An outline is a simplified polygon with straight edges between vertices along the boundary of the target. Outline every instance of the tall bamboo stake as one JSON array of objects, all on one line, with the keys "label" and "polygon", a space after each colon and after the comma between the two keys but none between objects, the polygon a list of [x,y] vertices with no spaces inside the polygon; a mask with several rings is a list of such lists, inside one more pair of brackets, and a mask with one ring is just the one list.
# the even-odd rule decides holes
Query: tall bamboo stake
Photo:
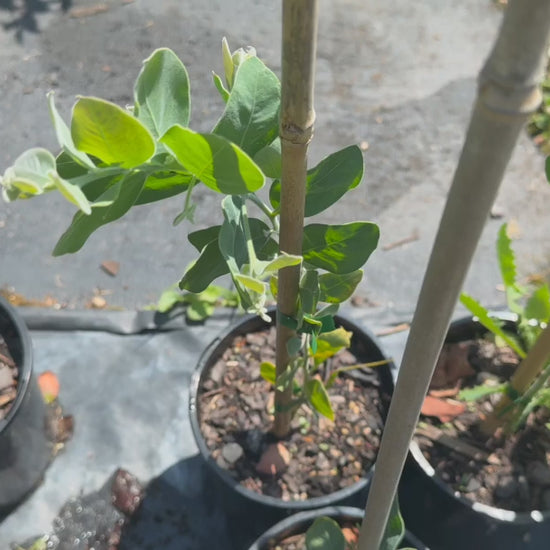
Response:
[{"label": "tall bamboo stake", "polygon": [[[292,254],[302,255],[302,248],[308,145],[312,137],[315,115],[313,106],[314,78],[318,13],[318,0],[283,0],[282,87],[280,129],[282,160],[280,215],[280,250]],[[278,310],[288,316],[295,316],[299,284],[300,266],[280,269],[278,281]],[[275,419],[273,431],[277,437],[284,437],[289,433],[291,416],[289,405],[292,395],[290,386],[287,391],[275,393]],[[277,375],[282,374],[290,363],[286,343],[296,334],[277,320],[277,350],[276,359]]]},{"label": "tall bamboo stake", "polygon": [[461,155],[426,272],[403,358],[401,370],[392,400],[376,464],[375,473],[360,534],[359,550],[373,550],[379,547],[410,443],[439,353],[443,343],[457,299],[489,211],[497,192],[515,143],[528,117],[540,105],[541,97],[539,85],[544,69],[550,32],[550,0],[510,0],[496,44],[480,76],[478,95]]}]

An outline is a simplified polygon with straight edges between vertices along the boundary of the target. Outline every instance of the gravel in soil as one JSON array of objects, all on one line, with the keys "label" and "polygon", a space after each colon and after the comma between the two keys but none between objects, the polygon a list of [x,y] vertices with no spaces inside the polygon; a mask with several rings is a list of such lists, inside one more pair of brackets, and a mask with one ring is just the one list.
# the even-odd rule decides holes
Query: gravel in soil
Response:
[{"label": "gravel in soil", "polygon": [[[199,391],[199,415],[201,431],[214,460],[249,490],[289,501],[298,501],[329,494],[360,481],[373,465],[378,450],[384,415],[389,398],[380,391],[379,376],[374,369],[363,369],[356,375],[339,376],[328,392],[335,415],[335,422],[319,416],[306,406],[300,407],[292,422],[292,432],[287,439],[277,442],[269,432],[273,419],[274,390],[260,375],[260,364],[264,361],[275,361],[275,329],[272,327],[263,331],[236,337],[223,354],[210,368]],[[367,362],[370,358],[361,356],[360,351],[343,350],[331,359],[330,369]],[[270,466],[263,468],[266,454]]]},{"label": "gravel in soil", "polygon": [[[455,491],[470,500],[497,507],[518,512],[550,509],[550,432],[546,426],[549,420],[547,409],[539,409],[531,413],[524,427],[512,435],[504,435],[498,431],[489,440],[481,434],[478,428],[480,420],[486,416],[497,402],[499,394],[494,394],[478,401],[466,403],[466,410],[444,423],[437,418],[423,415],[417,431],[424,434],[415,437],[425,457],[435,469],[437,475]],[[496,384],[506,381],[520,362],[512,349],[499,347],[487,340],[473,340],[456,344],[446,344],[437,366],[430,392],[454,400],[445,390],[453,390],[455,398],[460,388],[472,387],[483,383],[490,379]],[[462,364],[466,358],[471,370],[469,375]],[[437,434],[442,433],[446,438],[429,436],[430,432]],[[480,450],[478,454],[470,452],[471,448]],[[422,429],[427,426],[438,430]],[[459,373],[456,377],[448,372]]]},{"label": "gravel in soil", "polygon": [[0,421],[6,417],[14,403],[17,393],[18,369],[1,334],[0,337]]}]

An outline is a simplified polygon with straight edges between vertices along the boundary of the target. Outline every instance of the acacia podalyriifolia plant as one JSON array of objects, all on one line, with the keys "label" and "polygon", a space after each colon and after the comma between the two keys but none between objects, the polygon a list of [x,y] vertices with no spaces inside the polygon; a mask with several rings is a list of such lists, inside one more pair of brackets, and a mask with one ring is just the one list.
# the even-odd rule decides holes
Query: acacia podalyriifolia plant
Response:
[{"label": "acacia podalyriifolia plant", "polygon": [[[350,343],[350,333],[335,327],[333,318],[340,303],[349,298],[362,278],[362,267],[378,244],[379,230],[376,224],[363,221],[331,225],[311,222],[305,226],[301,256],[278,252],[281,159],[279,133],[280,81],[250,49],[231,53],[224,39],[222,48],[225,82],[214,72],[214,83],[226,107],[210,133],[198,133],[190,129],[190,86],[186,68],[170,49],[158,49],[145,61],[134,87],[134,105],[126,108],[96,97],[77,97],[69,127],[62,119],[55,106],[53,94],[48,95],[51,118],[62,151],[56,156],[41,147],[25,151],[5,172],[1,180],[4,198],[9,201],[37,196],[56,189],[79,209],[52,252],[56,256],[77,252],[96,229],[121,217],[132,207],[184,194],[184,207],[173,223],[194,219],[193,189],[202,184],[221,196],[222,222],[190,233],[187,238],[199,256],[186,270],[178,286],[184,291],[200,294],[219,276],[230,274],[242,307],[267,319],[266,301],[277,294],[278,269],[301,265],[301,278],[296,317],[281,320],[298,334],[287,344],[291,360],[284,374],[277,377],[274,364],[263,363],[260,373],[278,388],[293,387],[292,413],[303,403],[308,403],[321,414],[334,418],[326,390],[337,373],[331,373],[322,380],[318,375],[319,364]],[[327,157],[307,172],[305,217],[313,216],[325,210],[362,181],[363,158],[358,146],[349,146]],[[257,194],[271,178],[268,202]]]},{"label": "acacia podalyriifolia plant", "polygon": [[479,321],[482,325],[494,335],[497,344],[507,345],[517,354],[522,361],[510,381],[499,385],[484,385],[462,391],[459,396],[466,400],[478,399],[492,393],[502,393],[502,397],[492,414],[481,424],[482,430],[489,436],[500,426],[507,432],[514,432],[522,426],[531,412],[537,407],[543,406],[550,409],[550,390],[548,383],[550,376],[550,349],[548,340],[550,332],[548,325],[550,318],[550,289],[546,283],[540,282],[529,288],[519,283],[517,279],[515,258],[506,224],[500,227],[497,243],[497,254],[508,307],[517,317],[517,333],[508,332],[498,318],[494,317],[478,302],[465,293],[461,294],[461,301]]}]

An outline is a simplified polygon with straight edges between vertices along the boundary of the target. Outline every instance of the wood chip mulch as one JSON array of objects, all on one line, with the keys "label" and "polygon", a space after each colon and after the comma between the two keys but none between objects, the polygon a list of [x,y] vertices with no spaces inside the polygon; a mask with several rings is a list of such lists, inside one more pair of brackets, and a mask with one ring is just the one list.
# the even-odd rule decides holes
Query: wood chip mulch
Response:
[{"label": "wood chip mulch", "polygon": [[[550,510],[550,431],[547,426],[549,419],[548,409],[540,409],[530,414],[525,427],[514,434],[505,435],[497,431],[489,440],[481,434],[478,428],[480,420],[488,414],[496,403],[500,394],[495,394],[474,402],[466,403],[466,410],[444,423],[436,417],[422,416],[416,439],[425,457],[435,469],[437,475],[454,490],[470,500],[517,512],[528,512],[534,510]],[[466,371],[462,368],[444,366],[445,354],[453,356],[460,362],[459,357],[465,353],[474,374],[453,380],[447,380],[449,388],[472,387],[491,379],[497,385],[507,380],[519,364],[519,360],[512,350],[496,346],[490,341],[476,340],[457,344],[447,344],[442,359],[436,368],[434,379],[441,382],[453,371]],[[457,351],[457,346],[461,346],[462,351]]]},{"label": "wood chip mulch", "polygon": [[[375,369],[363,369],[361,379],[348,375],[339,377],[328,393],[335,413],[335,423],[315,414],[309,407],[302,406],[293,419],[291,436],[277,443],[269,432],[273,418],[272,414],[274,393],[271,385],[260,376],[261,361],[275,361],[275,331],[273,327],[264,331],[236,337],[223,355],[209,370],[199,391],[199,415],[201,430],[206,443],[218,465],[227,470],[248,489],[288,501],[298,501],[328,494],[353,484],[363,478],[375,461],[389,396],[381,394],[378,374]],[[332,359],[331,368],[367,362],[372,359],[344,350]],[[276,460],[271,474],[259,473],[260,459],[270,445]]]}]

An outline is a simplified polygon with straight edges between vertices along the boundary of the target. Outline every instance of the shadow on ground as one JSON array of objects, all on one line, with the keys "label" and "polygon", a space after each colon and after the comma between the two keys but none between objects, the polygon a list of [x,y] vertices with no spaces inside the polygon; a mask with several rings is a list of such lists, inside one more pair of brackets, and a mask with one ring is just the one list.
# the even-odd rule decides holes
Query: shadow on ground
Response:
[{"label": "shadow on ground", "polygon": [[43,13],[51,11],[53,7],[59,6],[64,13],[71,7],[72,0],[0,0],[0,11],[8,11],[13,15],[2,23],[2,28],[7,31],[14,31],[15,40],[22,43],[25,31],[35,33],[41,32],[38,25],[37,15]]}]

